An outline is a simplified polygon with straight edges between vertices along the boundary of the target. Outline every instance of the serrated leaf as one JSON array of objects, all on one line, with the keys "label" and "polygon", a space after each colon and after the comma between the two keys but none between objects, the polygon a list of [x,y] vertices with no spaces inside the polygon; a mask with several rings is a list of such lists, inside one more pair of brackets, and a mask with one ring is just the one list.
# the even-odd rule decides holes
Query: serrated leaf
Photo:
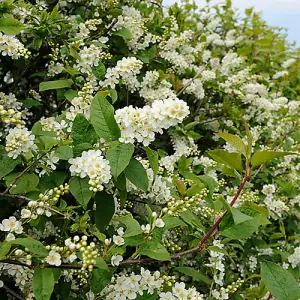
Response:
[{"label": "serrated leaf", "polygon": [[109,224],[115,212],[115,201],[113,195],[105,193],[106,192],[97,192],[95,196],[96,211],[95,212],[95,222],[98,228],[101,232],[103,232]]},{"label": "serrated leaf", "polygon": [[297,282],[290,272],[286,270],[280,266],[274,263],[269,261],[264,261],[261,266],[261,273],[262,279],[265,284],[267,288],[272,294],[274,296],[280,300],[298,300],[300,297],[300,289]]},{"label": "serrated leaf", "polygon": [[161,244],[157,242],[145,242],[145,243],[140,245],[138,251],[138,253],[142,254],[154,259],[164,261],[169,261],[171,258],[169,253],[165,247]]},{"label": "serrated leaf", "polygon": [[1,243],[0,244],[0,260],[4,259],[7,254],[9,253],[11,247],[11,243],[7,242],[3,242]]},{"label": "serrated leaf", "polygon": [[61,145],[63,146],[59,146],[55,151],[59,158],[59,159],[64,160],[68,160],[73,157],[73,150],[70,146],[66,145]]},{"label": "serrated leaf", "polygon": [[31,238],[18,238],[9,242],[13,245],[20,245],[26,248],[28,248],[31,253],[40,257],[45,257],[47,256],[49,251],[46,249],[42,243],[38,241]]},{"label": "serrated leaf", "polygon": [[56,89],[69,88],[72,86],[73,82],[71,79],[59,79],[61,80],[51,81],[41,82],[39,85],[39,91],[41,92],[43,91]]},{"label": "serrated leaf", "polygon": [[90,190],[89,179],[87,178],[71,177],[70,182],[69,180],[70,191],[71,193],[80,205],[85,209],[86,209],[89,202],[92,196],[93,192],[93,191]]},{"label": "serrated leaf", "polygon": [[243,213],[238,209],[233,207],[231,207],[230,210],[232,214],[234,221],[235,224],[239,224],[249,220],[253,220],[251,219],[253,218]]},{"label": "serrated leaf", "polygon": [[54,280],[54,276],[51,268],[44,268],[36,267],[34,271],[33,284],[32,282],[33,291],[35,298],[41,300],[49,300],[53,291],[55,282]]},{"label": "serrated leaf", "polygon": [[176,267],[175,270],[179,272],[189,276],[196,280],[201,281],[209,285],[211,283],[211,279],[209,279],[206,275],[202,274],[198,271],[191,267]]},{"label": "serrated leaf", "polygon": [[130,162],[124,171],[127,179],[138,188],[146,192],[148,188],[148,179],[146,171],[143,166],[140,162],[133,158],[131,158]]},{"label": "serrated leaf", "polygon": [[112,34],[115,35],[123,37],[125,40],[129,40],[132,39],[133,35],[132,37],[132,34],[129,29],[128,29],[124,27],[122,28],[117,31],[113,31]]},{"label": "serrated leaf", "polygon": [[109,267],[108,266],[102,257],[98,257],[94,260],[96,260],[96,266],[97,268],[109,271]]},{"label": "serrated leaf", "polygon": [[106,72],[106,69],[104,65],[101,61],[98,61],[98,65],[92,68],[92,71],[95,76],[97,80],[102,80]]},{"label": "serrated leaf", "polygon": [[217,162],[221,163],[233,168],[238,171],[242,172],[243,170],[242,161],[240,153],[233,152],[229,152],[225,150],[217,149],[216,150],[212,150],[208,151],[208,155],[212,157],[212,159],[216,161]]},{"label": "serrated leaf", "polygon": [[242,140],[239,136],[224,132],[223,133],[219,133],[216,135],[220,137],[223,139],[229,144],[233,147],[239,152],[245,156],[246,156],[247,151],[246,146]]},{"label": "serrated leaf", "polygon": [[92,101],[90,109],[90,120],[98,136],[107,140],[117,140],[120,136],[120,130],[118,125],[114,117],[114,109],[112,105],[111,105],[106,98],[97,94]]},{"label": "serrated leaf", "polygon": [[158,153],[154,150],[148,147],[145,147],[145,149],[149,162],[150,166],[153,171],[154,175],[154,179],[156,177],[158,173],[159,167]]},{"label": "serrated leaf", "polygon": [[[17,181],[16,180],[15,187],[10,188],[10,193],[13,194],[23,194],[27,193],[31,191],[35,191],[37,186],[39,182],[39,177],[35,174],[24,173]],[[6,185],[7,186],[8,186],[14,181],[16,177],[20,175],[20,173],[12,173],[5,177]]]},{"label": "serrated leaf", "polygon": [[94,144],[97,140],[97,136],[95,131],[91,123],[81,114],[77,114],[73,122],[72,127],[71,135],[73,142],[74,145],[76,145],[84,143]]},{"label": "serrated leaf", "polygon": [[95,268],[94,268],[92,272],[92,275],[90,283],[90,287],[92,292],[95,293],[100,293],[111,281],[112,273],[109,271],[103,269]]},{"label": "serrated leaf", "polygon": [[273,159],[295,154],[295,153],[288,152],[284,152],[270,151],[265,150],[263,151],[258,151],[254,153],[251,159],[251,163],[252,167],[256,167],[270,160],[274,160]]},{"label": "serrated leaf", "polygon": [[25,29],[25,28],[24,24],[17,20],[12,18],[6,17],[4,18],[0,18],[0,31],[1,31],[8,35],[17,35],[21,31]]},{"label": "serrated leaf", "polygon": [[0,179],[2,178],[8,174],[12,171],[13,171],[16,166],[21,163],[21,159],[18,157],[15,159],[12,158],[8,156],[6,151],[4,150],[0,150],[0,162],[1,160],[0,167]]},{"label": "serrated leaf", "polygon": [[130,216],[123,216],[118,219],[118,220],[126,226],[126,230],[124,234],[124,238],[125,237],[135,236],[140,234],[143,233],[143,232],[140,225],[138,221],[137,221],[133,218]]},{"label": "serrated leaf", "polygon": [[106,156],[109,162],[111,170],[111,173],[116,180],[123,170],[127,167],[134,152],[134,146],[133,144],[121,143],[118,141],[114,141],[109,144],[109,147]]}]

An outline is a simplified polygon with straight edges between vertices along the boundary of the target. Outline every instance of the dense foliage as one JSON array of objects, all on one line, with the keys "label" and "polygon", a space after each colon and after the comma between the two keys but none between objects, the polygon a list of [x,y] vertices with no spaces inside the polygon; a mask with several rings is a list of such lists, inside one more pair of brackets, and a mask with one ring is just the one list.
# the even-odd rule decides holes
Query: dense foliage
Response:
[{"label": "dense foliage", "polygon": [[282,29],[269,27],[251,8],[239,14],[229,2],[215,6],[198,7],[190,1],[163,8],[160,0],[1,0],[0,5],[0,127],[1,131],[0,158],[1,241],[0,246],[0,299],[136,299],[140,300],[265,299],[300,300],[300,245],[299,146],[300,68],[299,51],[289,44]]}]

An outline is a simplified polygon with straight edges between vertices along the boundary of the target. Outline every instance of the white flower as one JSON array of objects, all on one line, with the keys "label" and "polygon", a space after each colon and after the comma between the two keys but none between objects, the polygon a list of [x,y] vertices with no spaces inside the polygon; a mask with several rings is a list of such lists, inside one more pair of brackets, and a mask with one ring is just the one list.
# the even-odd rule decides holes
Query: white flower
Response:
[{"label": "white flower", "polygon": [[165,226],[165,224],[162,219],[159,218],[154,221],[154,226],[157,227],[161,228]]},{"label": "white flower", "polygon": [[119,266],[120,263],[123,259],[124,258],[120,255],[113,255],[111,258],[111,262],[112,266]]},{"label": "white flower", "polygon": [[71,263],[77,259],[77,256],[75,254],[71,254],[68,258],[69,262]]},{"label": "white flower", "polygon": [[14,158],[12,159],[16,159],[21,153],[26,153],[31,150],[35,150],[38,148],[37,147],[34,143],[35,136],[31,134],[31,130],[30,132],[27,128],[14,128],[9,130],[9,134],[6,137],[6,145],[5,149],[8,153],[8,156]]},{"label": "white flower", "polygon": [[1,279],[0,281],[0,287],[1,289],[4,285],[3,281]]},{"label": "white flower", "polygon": [[8,233],[6,237],[6,241],[10,241],[15,240],[15,237],[13,233]]},{"label": "white flower", "polygon": [[150,224],[146,224],[148,225],[141,225],[141,228],[144,233],[148,234],[150,232],[151,228]]},{"label": "white flower", "polygon": [[123,236],[124,234],[124,229],[125,228],[121,227],[117,230],[118,235]]},{"label": "white flower", "polygon": [[17,221],[15,217],[11,216],[13,217],[9,217],[9,219],[4,219],[2,222],[2,226],[0,226],[0,230],[3,231],[7,231],[19,233],[22,233],[23,229],[22,225],[21,227],[21,222]]},{"label": "white flower", "polygon": [[22,209],[21,212],[21,218],[30,218],[31,214],[31,211],[27,209]]},{"label": "white flower", "polygon": [[106,238],[104,242],[106,246],[109,246],[111,243],[111,238],[107,239]]},{"label": "white flower", "polygon": [[46,261],[48,264],[57,266],[61,265],[61,255],[53,250],[52,250],[48,253],[50,254],[46,257]]},{"label": "white flower", "polygon": [[124,245],[125,244],[125,240],[120,236],[113,235],[113,242],[118,246]]}]

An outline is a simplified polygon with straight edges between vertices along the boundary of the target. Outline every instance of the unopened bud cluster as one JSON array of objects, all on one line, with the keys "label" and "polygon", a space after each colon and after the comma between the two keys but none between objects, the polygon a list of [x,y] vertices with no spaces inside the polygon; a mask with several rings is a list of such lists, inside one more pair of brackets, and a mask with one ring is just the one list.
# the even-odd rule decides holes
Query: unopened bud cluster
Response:
[{"label": "unopened bud cluster", "polygon": [[21,121],[22,114],[21,112],[17,112],[13,109],[10,109],[6,110],[3,105],[0,105],[0,118],[3,123],[8,124],[15,124],[17,128],[19,128],[23,125],[26,123],[22,120]]},{"label": "unopened bud cluster", "polygon": [[195,208],[200,204],[204,197],[208,195],[208,191],[207,189],[203,189],[197,194],[191,197],[186,196],[184,199],[177,199],[173,197],[169,203],[168,201],[168,206],[162,209],[165,214],[176,216],[188,209]]}]

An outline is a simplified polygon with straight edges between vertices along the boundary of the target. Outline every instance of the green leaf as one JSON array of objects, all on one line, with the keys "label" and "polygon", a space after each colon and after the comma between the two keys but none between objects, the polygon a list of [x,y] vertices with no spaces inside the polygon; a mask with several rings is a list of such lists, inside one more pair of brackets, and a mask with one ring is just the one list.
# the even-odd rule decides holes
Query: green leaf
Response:
[{"label": "green leaf", "polygon": [[243,124],[245,125],[245,129],[247,137],[247,156],[249,160],[251,156],[252,147],[253,139],[253,138],[252,134],[247,123]]},{"label": "green leaf", "polygon": [[98,63],[98,66],[92,68],[92,71],[95,76],[97,80],[102,80],[106,72],[106,69],[104,65],[100,60]]},{"label": "green leaf", "polygon": [[221,231],[221,234],[226,237],[228,237],[232,239],[246,239],[250,237],[259,227],[261,225],[262,217],[260,214],[252,219],[238,224],[227,228],[225,230]]},{"label": "green leaf", "polygon": [[139,295],[138,293],[138,296],[134,299],[137,300],[156,300],[157,298],[157,292],[156,290],[151,294],[150,294],[145,291],[143,294],[144,295]]},{"label": "green leaf", "polygon": [[273,159],[282,157],[288,155],[292,155],[296,153],[287,152],[283,152],[269,151],[265,150],[263,151],[258,151],[254,153],[252,157],[251,162],[252,167],[256,167],[270,160],[274,160]]},{"label": "green leaf", "polygon": [[12,171],[13,171],[16,166],[21,163],[21,159],[19,157],[15,159],[12,158],[8,156],[5,150],[0,150],[0,162],[1,160],[0,167],[0,179],[7,175],[8,174]]},{"label": "green leaf", "polygon": [[78,92],[74,90],[70,89],[68,90],[64,93],[64,97],[65,96],[67,100],[71,101],[72,100],[76,97],[78,97]]},{"label": "green leaf", "polygon": [[66,145],[62,145],[57,148],[55,152],[56,152],[59,158],[59,159],[64,160],[68,160],[73,157],[73,150],[70,146]]},{"label": "green leaf", "polygon": [[241,138],[236,135],[231,134],[229,133],[223,132],[216,135],[222,138],[229,144],[233,147],[239,152],[245,156],[246,156],[247,150],[246,146],[242,140]]},{"label": "green leaf", "polygon": [[[37,190],[36,188],[39,182],[39,178],[36,174],[32,174],[26,173],[19,178],[15,184],[16,186],[11,188],[10,191],[11,194],[23,194],[28,193],[28,192]],[[13,173],[5,177],[6,182],[6,186],[8,186],[14,181],[16,177],[20,175],[20,172],[16,173]]]},{"label": "green leaf", "polygon": [[280,266],[274,263],[269,261],[264,261],[261,266],[261,273],[262,279],[265,284],[267,288],[272,294],[274,296],[280,300],[298,300],[300,297],[300,289],[297,282],[290,272],[286,270]]},{"label": "green leaf", "polygon": [[41,92],[43,91],[56,89],[69,88],[72,86],[73,82],[71,79],[59,79],[61,80],[51,81],[41,82],[39,85],[39,91]]},{"label": "green leaf", "polygon": [[99,293],[111,282],[111,278],[112,276],[111,272],[103,269],[98,268],[94,268],[92,272],[92,275],[90,283],[90,287],[92,292],[95,293]]},{"label": "green leaf", "polygon": [[93,146],[89,143],[81,143],[77,145],[76,145],[73,147],[74,157],[76,157],[82,154],[83,151],[87,151],[93,148]]},{"label": "green leaf", "polygon": [[218,184],[217,183],[212,177],[206,175],[202,175],[197,177],[202,181],[200,182],[203,182],[208,189],[210,193],[210,194],[214,194],[213,193],[216,188]]},{"label": "green leaf", "polygon": [[234,221],[235,224],[239,224],[249,220],[253,220],[252,219],[251,217],[247,215],[242,213],[239,209],[232,207],[231,206],[230,210],[232,214]]},{"label": "green leaf", "polygon": [[35,255],[40,257],[44,257],[48,256],[49,251],[46,249],[42,243],[36,240],[29,238],[18,238],[9,242],[13,245],[20,245],[26,248],[28,248],[31,253]]},{"label": "green leaf", "polygon": [[61,171],[57,171],[45,176],[41,177],[39,183],[37,187],[41,193],[45,192],[46,190],[54,188],[64,183],[66,179],[68,176],[67,172]]},{"label": "green leaf", "polygon": [[209,285],[211,283],[211,279],[210,279],[205,275],[202,274],[193,268],[191,267],[176,267],[175,270],[179,272],[189,276],[196,280],[201,281]]},{"label": "green leaf", "polygon": [[180,214],[180,216],[186,223],[195,228],[198,228],[199,230],[206,231],[205,227],[202,224],[199,219],[199,217],[189,210],[186,210],[186,211]]},{"label": "green leaf", "polygon": [[115,201],[113,195],[105,193],[106,192],[97,192],[95,196],[96,211],[95,212],[95,222],[99,230],[103,232],[109,224],[115,212]]},{"label": "green leaf", "polygon": [[127,229],[126,230],[124,236],[125,237],[135,236],[140,234],[144,232],[141,229],[141,227],[138,221],[137,221],[133,218],[131,216],[127,215],[128,216],[123,216],[118,219],[119,221],[125,225]]},{"label": "green leaf", "polygon": [[102,257],[97,257],[96,260],[96,267],[98,267],[100,269],[109,271],[109,268],[106,263]]},{"label": "green leaf", "polygon": [[77,114],[73,122],[72,128],[71,135],[73,142],[74,145],[76,145],[84,143],[94,144],[97,140],[97,136],[95,131],[93,127],[87,119],[81,114]]},{"label": "green leaf", "polygon": [[69,180],[70,191],[77,201],[85,210],[92,196],[93,192],[93,191],[90,190],[89,179],[87,178],[71,177],[70,182]]},{"label": "green leaf", "polygon": [[154,180],[158,173],[159,167],[158,153],[154,150],[148,147],[145,147],[145,149],[149,162],[150,166],[153,171],[154,175]]},{"label": "green leaf", "polygon": [[143,166],[140,162],[133,158],[131,158],[129,165],[125,168],[124,172],[127,179],[138,188],[146,192],[148,188],[148,180],[147,173]]},{"label": "green leaf", "polygon": [[16,35],[25,28],[24,24],[17,20],[12,18],[1,18],[0,21],[0,31],[1,31],[8,35]]},{"label": "green leaf", "polygon": [[120,130],[116,121],[114,117],[114,110],[112,105],[108,101],[105,97],[100,96],[97,94],[92,101],[90,109],[90,120],[98,136],[107,140],[117,140],[120,136]]},{"label": "green leaf", "polygon": [[35,298],[39,300],[49,300],[53,291],[55,282],[54,280],[54,276],[52,270],[49,268],[44,268],[36,267],[34,271],[33,284],[32,282],[33,291]]},{"label": "green leaf", "polygon": [[117,31],[113,31],[112,34],[115,35],[120,36],[124,38],[124,40],[128,40],[132,39],[133,36],[132,35],[129,29],[128,29],[124,27],[122,28],[121,29]]},{"label": "green leaf", "polygon": [[157,242],[145,242],[145,243],[140,245],[138,251],[138,253],[142,254],[154,259],[164,261],[168,261],[171,259],[170,255],[165,247],[161,244]]},{"label": "green leaf", "polygon": [[134,152],[134,145],[132,144],[122,143],[118,141],[114,141],[109,144],[109,146],[106,157],[109,161],[111,172],[114,178],[117,179],[121,172],[123,172],[126,167],[127,167]]},{"label": "green leaf", "polygon": [[23,106],[28,108],[41,106],[41,102],[40,101],[29,98],[27,99],[26,99],[23,101],[22,102]]},{"label": "green leaf", "polygon": [[7,254],[9,253],[11,247],[11,243],[7,242],[3,242],[1,243],[0,244],[0,260],[4,259]]},{"label": "green leaf", "polygon": [[212,157],[215,161],[233,168],[238,171],[242,172],[243,170],[242,162],[240,153],[233,152],[229,152],[225,150],[221,150],[217,149],[218,150],[212,150],[208,151],[208,155]]}]

